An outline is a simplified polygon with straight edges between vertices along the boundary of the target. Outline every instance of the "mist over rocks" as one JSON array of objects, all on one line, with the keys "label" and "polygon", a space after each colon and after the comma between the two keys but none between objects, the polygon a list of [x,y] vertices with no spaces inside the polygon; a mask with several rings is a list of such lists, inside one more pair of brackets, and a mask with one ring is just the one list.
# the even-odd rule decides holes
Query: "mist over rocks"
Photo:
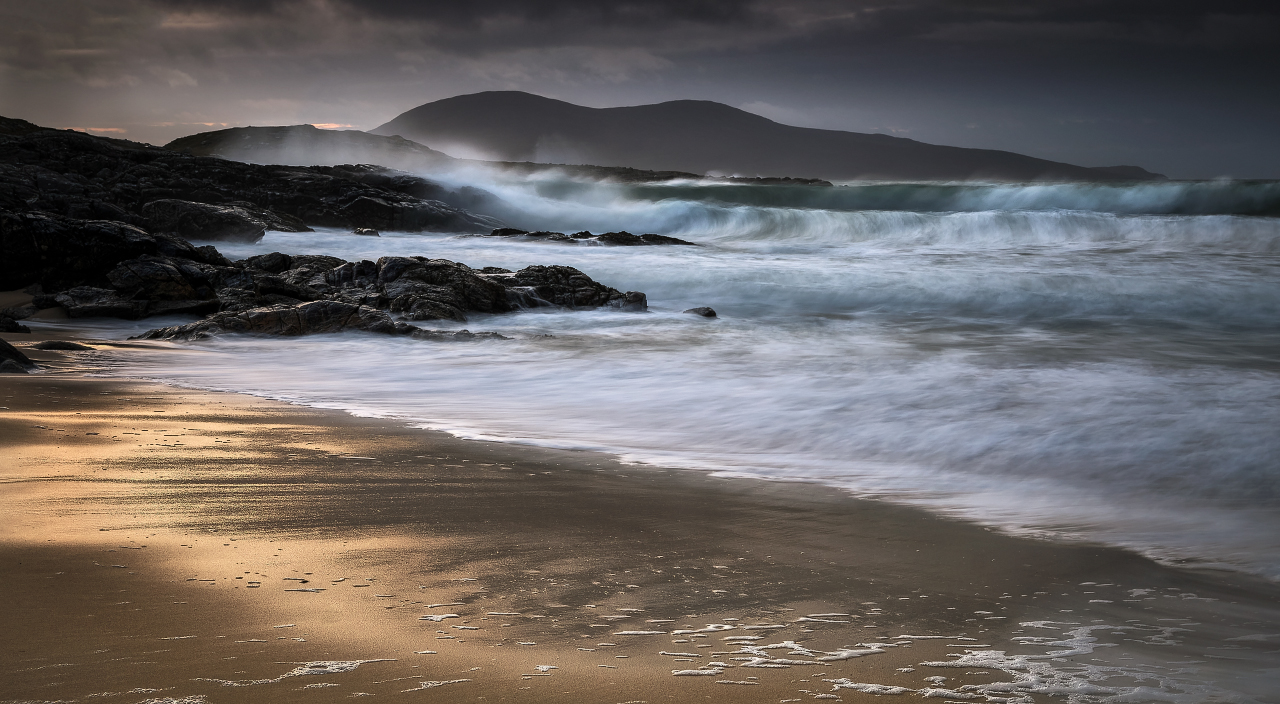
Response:
[{"label": "mist over rocks", "polygon": [[187,238],[256,242],[270,229],[305,233],[314,224],[354,228],[492,230],[502,222],[402,192],[428,187],[422,179],[373,167],[312,168],[259,166],[170,152],[145,145],[41,128],[19,120],[0,121],[0,290],[25,289],[34,296],[31,304],[3,311],[11,326],[42,309],[60,306],[73,318],[104,317],[135,319],[171,314],[206,315],[202,321],[146,333],[148,339],[197,340],[224,333],[294,335],[357,330],[437,340],[493,339],[485,333],[428,331],[392,318],[465,322],[470,314],[500,314],[533,307],[648,309],[644,293],[613,290],[571,267],[529,267],[518,272],[477,270],[457,262],[420,256],[350,262],[324,255],[269,253],[233,263],[211,245],[194,246]]},{"label": "mist over rocks", "polygon": [[921,180],[987,179],[1002,180],[1071,180],[1094,181],[1157,180],[1165,178],[1135,166],[1088,168],[1004,151],[934,145],[894,136],[788,126],[727,105],[703,100],[681,100],[628,107],[592,108],[518,91],[488,91],[430,102],[410,110],[371,131],[375,134],[400,136],[426,145],[461,145],[499,161],[559,161],[662,171],[759,177],[776,175],[831,180],[879,178]]},{"label": "mist over rocks", "polygon": [[193,239],[252,239],[257,229],[302,232],[313,226],[411,231],[484,232],[505,224],[500,221],[443,202],[406,193],[414,187],[427,196],[420,178],[395,191],[395,181],[374,167],[307,167],[249,164],[213,157],[196,156],[127,141],[98,137],[71,131],[46,129],[17,120],[0,120],[0,208],[12,212],[37,211],[84,220],[109,220]]}]

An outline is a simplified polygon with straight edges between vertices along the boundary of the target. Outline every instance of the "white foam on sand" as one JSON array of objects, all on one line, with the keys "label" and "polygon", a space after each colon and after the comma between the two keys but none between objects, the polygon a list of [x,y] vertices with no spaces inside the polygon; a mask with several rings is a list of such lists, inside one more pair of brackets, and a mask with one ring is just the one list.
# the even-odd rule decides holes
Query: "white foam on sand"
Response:
[{"label": "white foam on sand", "polygon": [[371,659],[369,660],[343,661],[316,661],[301,663],[295,668],[276,678],[255,680],[229,680],[214,678],[193,678],[197,681],[205,681],[214,682],[231,687],[253,686],[277,683],[292,677],[315,675],[333,675],[352,671],[365,664],[377,662],[390,662],[395,660],[389,659]]}]

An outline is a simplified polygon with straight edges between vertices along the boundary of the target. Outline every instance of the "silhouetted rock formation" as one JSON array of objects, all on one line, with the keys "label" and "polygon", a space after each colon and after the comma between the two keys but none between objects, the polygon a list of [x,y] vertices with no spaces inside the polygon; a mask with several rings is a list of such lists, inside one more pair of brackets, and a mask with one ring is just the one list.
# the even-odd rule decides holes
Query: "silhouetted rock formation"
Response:
[{"label": "silhouetted rock formation", "polygon": [[[456,262],[422,257],[385,257],[376,261],[347,262],[332,256],[271,253],[232,263],[211,245],[195,246],[183,236],[257,241],[266,228],[296,228],[338,222],[403,229],[445,223],[490,231],[497,222],[363,181],[401,178],[366,167],[327,169],[270,168],[178,154],[142,145],[38,128],[22,121],[0,119],[0,291],[26,287],[35,297],[31,304],[5,310],[1,321],[7,330],[39,310],[61,305],[71,317],[114,317],[130,319],[178,313],[210,316],[198,322],[146,333],[150,339],[197,339],[223,333],[290,335],[357,330],[437,340],[491,339],[496,335],[423,330],[390,317],[396,312],[411,320],[466,320],[469,313],[504,313],[535,306],[645,310],[645,294],[612,289],[569,267],[530,267],[519,272],[476,270]],[[10,371],[25,370],[25,356],[10,347],[0,352]],[[400,187],[415,187],[410,177]]]},{"label": "silhouetted rock formation", "polygon": [[[45,129],[18,120],[0,119],[0,208],[13,212],[39,211],[85,220],[110,220],[194,239],[252,239],[256,230],[306,231],[312,226],[411,231],[486,232],[504,223],[428,197],[421,179],[410,177],[400,190],[389,186],[396,180],[383,169],[368,167],[300,167],[251,165],[212,157],[199,157],[140,144],[65,131]],[[411,195],[406,190],[417,187],[422,195]]]},{"label": "silhouetted rock formation", "polygon": [[399,136],[428,145],[462,144],[502,161],[559,162],[745,176],[794,176],[827,179],[885,178],[923,180],[982,178],[1006,180],[1146,180],[1161,177],[1136,167],[1087,168],[1003,151],[933,145],[899,137],[787,126],[732,107],[708,101],[684,100],[651,105],[596,109],[512,90],[459,96],[419,106],[372,130],[374,134]]},{"label": "silhouetted rock formation", "polygon": [[530,232],[514,228],[499,228],[492,231],[488,236],[497,237],[519,237],[537,241],[557,242],[571,244],[592,244],[616,246],[668,245],[701,246],[696,243],[668,236],[653,234],[635,235],[625,231],[604,233],[597,235],[584,231],[571,234],[545,231]]}]

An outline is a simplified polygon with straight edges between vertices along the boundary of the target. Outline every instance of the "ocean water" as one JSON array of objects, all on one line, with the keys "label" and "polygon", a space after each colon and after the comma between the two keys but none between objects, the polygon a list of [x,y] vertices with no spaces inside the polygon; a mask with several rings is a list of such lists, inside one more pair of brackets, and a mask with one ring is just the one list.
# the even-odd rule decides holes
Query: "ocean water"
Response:
[{"label": "ocean water", "polygon": [[[836,486],[861,496],[909,504],[1016,533],[1078,539],[1125,547],[1167,562],[1230,567],[1280,579],[1280,217],[1280,184],[1225,182],[1106,185],[861,184],[831,188],[690,183],[636,186],[460,174],[452,178],[491,189],[510,204],[513,225],[560,230],[656,232],[699,242],[702,247],[602,247],[438,234],[271,233],[258,245],[217,245],[232,259],[272,251],[331,254],[351,260],[422,254],[482,266],[571,265],[616,288],[648,293],[650,313],[530,311],[438,326],[500,332],[511,340],[442,344],[353,333],[288,339],[236,337],[152,349],[120,358],[111,372],[203,387],[240,391],[361,414],[394,417],[464,437],[611,452],[630,462]],[[164,321],[111,324],[102,333],[120,336]],[[706,320],[680,311],[711,305],[721,317]]]}]

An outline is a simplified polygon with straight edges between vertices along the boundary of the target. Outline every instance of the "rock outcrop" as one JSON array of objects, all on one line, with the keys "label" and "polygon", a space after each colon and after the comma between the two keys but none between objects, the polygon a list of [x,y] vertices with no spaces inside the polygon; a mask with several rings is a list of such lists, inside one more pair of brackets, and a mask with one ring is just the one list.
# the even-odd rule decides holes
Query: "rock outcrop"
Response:
[{"label": "rock outcrop", "polygon": [[84,220],[111,220],[193,240],[252,240],[260,230],[306,231],[310,226],[418,231],[487,232],[504,223],[428,197],[410,195],[437,193],[427,180],[377,167],[312,167],[259,165],[191,155],[127,141],[97,137],[70,131],[46,129],[18,120],[0,119],[0,208],[14,212],[38,211]]},{"label": "rock outcrop", "polygon": [[[493,335],[423,330],[404,321],[444,320],[462,322],[473,314],[502,314],[529,307],[647,309],[644,293],[617,291],[570,267],[536,266],[513,272],[503,269],[475,270],[461,263],[424,257],[384,257],[376,261],[349,262],[331,256],[270,253],[232,263],[211,245],[194,246],[188,238],[257,241],[268,229],[303,231],[311,224],[359,228],[490,230],[501,223],[379,185],[380,174],[371,169],[264,167],[168,152],[144,145],[51,130],[0,118],[0,290],[27,289],[34,297],[31,304],[3,311],[6,330],[41,309],[62,306],[72,318],[107,317],[134,319],[170,314],[207,315],[195,323],[149,331],[147,339],[189,340],[227,333],[295,335],[356,330],[429,339],[484,339]],[[388,184],[404,190],[416,187],[410,178]]]},{"label": "rock outcrop", "polygon": [[36,368],[35,364],[22,352],[4,340],[0,340],[0,373],[25,373]]},{"label": "rock outcrop", "polygon": [[624,231],[603,233],[598,235],[585,231],[569,234],[546,231],[537,231],[531,232],[513,228],[497,228],[490,232],[488,236],[495,237],[516,237],[532,240],[573,244],[588,244],[618,246],[669,245],[700,246],[696,243],[658,234],[647,234],[637,235]]}]

